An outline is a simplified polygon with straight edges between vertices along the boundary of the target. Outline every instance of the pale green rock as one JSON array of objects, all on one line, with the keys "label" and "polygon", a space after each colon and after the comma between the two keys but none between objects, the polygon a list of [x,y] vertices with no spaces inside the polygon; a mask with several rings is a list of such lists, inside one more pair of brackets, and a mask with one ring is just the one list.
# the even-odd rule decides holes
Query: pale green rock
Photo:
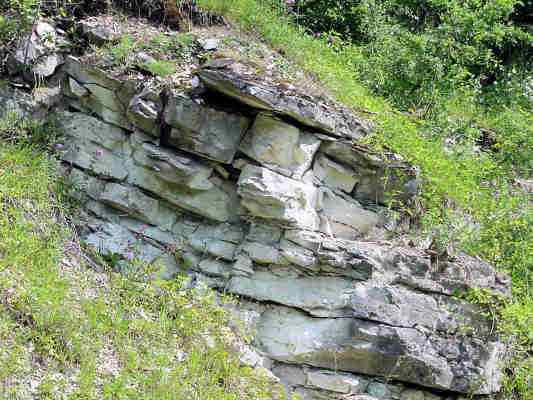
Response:
[{"label": "pale green rock", "polygon": [[333,392],[345,394],[354,393],[363,393],[368,383],[364,379],[351,375],[333,372],[334,371],[320,370],[307,371],[307,376],[306,385],[310,387],[316,388]]},{"label": "pale green rock", "polygon": [[353,170],[333,161],[324,155],[320,153],[316,158],[314,163],[313,170],[314,175],[325,185],[333,189],[338,189],[350,194],[358,181],[356,174]]},{"label": "pale green rock", "polygon": [[[411,389],[407,389],[401,392],[400,400],[426,400],[425,397],[424,392],[417,390]],[[439,400],[438,396],[437,398],[436,396],[436,400]]]},{"label": "pale green rock", "polygon": [[342,196],[324,188],[319,191],[319,206],[321,210],[321,231],[330,236],[351,240],[369,233],[380,222],[380,218],[376,213],[366,210],[356,201],[346,196]]},{"label": "pale green rock", "polygon": [[330,277],[322,277],[318,279],[311,277],[280,277],[265,271],[258,271],[250,277],[233,277],[228,284],[228,292],[262,301],[269,301],[304,310],[312,315],[320,317],[338,317],[352,315],[349,306],[351,282],[342,278]]},{"label": "pale green rock", "polygon": [[240,146],[240,150],[245,154],[259,162],[263,165],[283,175],[299,179],[311,166],[313,158],[320,145],[320,141],[313,135],[302,132],[297,128],[280,120],[267,113],[260,113],[256,118],[252,127],[245,136]]},{"label": "pale green rock", "polygon": [[314,230],[318,228],[319,220],[315,210],[317,194],[315,187],[290,179],[264,168],[247,165],[243,169],[238,182],[238,193],[241,198],[241,204],[251,215],[291,226]]},{"label": "pale green rock", "polygon": [[167,226],[176,220],[176,212],[162,205],[158,200],[146,195],[138,189],[130,186],[108,183],[105,188],[101,193],[99,197],[100,201],[122,211],[151,225],[160,226]]},{"label": "pale green rock", "polygon": [[188,97],[179,94],[170,96],[164,112],[165,122],[173,127],[168,141],[178,148],[219,162],[231,164],[239,143],[250,122],[246,117],[217,110],[199,105]]},{"label": "pale green rock", "polygon": [[65,148],[61,151],[60,158],[66,162],[90,171],[99,176],[108,177],[120,180],[124,180],[128,175],[126,164],[131,154],[131,150],[125,133],[119,128],[82,113],[73,113],[64,111],[57,114],[57,120],[58,126],[65,135]]},{"label": "pale green rock", "polygon": [[378,399],[383,400],[391,400],[392,398],[392,394],[387,385],[380,382],[370,382],[366,390],[368,394]]}]

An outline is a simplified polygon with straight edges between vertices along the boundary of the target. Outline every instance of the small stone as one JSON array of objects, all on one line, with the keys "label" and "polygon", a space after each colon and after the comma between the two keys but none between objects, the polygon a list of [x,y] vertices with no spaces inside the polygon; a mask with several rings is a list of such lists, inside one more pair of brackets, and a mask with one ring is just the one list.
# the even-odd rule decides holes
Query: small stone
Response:
[{"label": "small stone", "polygon": [[120,25],[114,21],[101,18],[92,18],[80,22],[82,32],[87,38],[91,42],[99,46],[101,46],[107,43],[116,41],[120,39],[121,33]]},{"label": "small stone", "polygon": [[218,40],[220,39],[213,38],[210,38],[200,41],[201,44],[203,49],[206,51],[213,51],[218,49],[220,41]]},{"label": "small stone", "polygon": [[384,384],[379,382],[370,382],[366,390],[368,394],[382,400],[387,400],[391,399],[391,392],[388,387]]},{"label": "small stone", "polygon": [[362,393],[367,383],[358,377],[337,373],[330,371],[311,371],[307,373],[307,380],[306,385],[311,387],[343,394],[356,393]]}]

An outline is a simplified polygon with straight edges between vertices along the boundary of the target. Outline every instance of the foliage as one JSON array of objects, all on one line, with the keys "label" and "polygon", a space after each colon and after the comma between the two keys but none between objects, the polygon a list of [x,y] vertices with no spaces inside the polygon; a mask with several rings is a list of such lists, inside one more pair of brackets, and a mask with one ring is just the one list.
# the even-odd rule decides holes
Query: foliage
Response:
[{"label": "foliage", "polygon": [[[135,38],[130,35],[123,35],[118,43],[109,45],[104,48],[95,50],[104,54],[104,57],[107,53],[111,58],[112,64],[116,67],[126,70],[136,67],[149,72],[154,75],[163,78],[173,75],[176,71],[178,63],[186,63],[190,61],[195,49],[195,41],[194,36],[188,33],[175,33],[171,35],[160,34],[156,35],[145,35],[141,38]],[[140,58],[139,54],[149,55],[145,58]]]},{"label": "foliage", "polygon": [[240,365],[238,358],[229,348],[234,334],[228,327],[228,317],[209,290],[187,289],[186,280],[164,281],[147,279],[150,273],[140,264],[127,275],[113,273],[108,269],[98,273],[84,267],[85,254],[78,246],[63,216],[63,193],[58,185],[54,161],[28,143],[4,143],[0,148],[0,342],[4,344],[0,349],[0,398],[86,399],[204,399],[208,400],[267,399],[278,398],[277,388],[256,372]]},{"label": "foliage", "polygon": [[[532,127],[520,117],[531,113],[533,76],[531,60],[533,53],[533,34],[523,24],[521,16],[527,14],[527,7],[520,9],[521,2],[516,0],[480,1],[438,0],[410,1],[389,0],[385,1],[365,0],[300,0],[295,10],[297,22],[335,43],[350,39],[360,54],[354,59],[353,66],[358,71],[358,79],[377,94],[385,97],[400,109],[432,119],[444,114],[446,119],[468,119],[470,132],[478,136],[466,138],[472,142],[483,135],[479,128],[492,128],[494,145],[490,148],[497,160],[521,173],[531,173],[531,158],[526,150],[533,145]],[[462,130],[454,130],[453,122],[439,130],[440,138],[463,137]],[[460,111],[465,103],[470,112],[467,116]],[[458,98],[463,99],[456,108]],[[499,116],[497,121],[490,116]]]},{"label": "foliage", "polygon": [[166,77],[171,75],[176,72],[176,67],[174,63],[169,61],[154,61],[144,65],[144,68],[154,75],[162,77]]}]

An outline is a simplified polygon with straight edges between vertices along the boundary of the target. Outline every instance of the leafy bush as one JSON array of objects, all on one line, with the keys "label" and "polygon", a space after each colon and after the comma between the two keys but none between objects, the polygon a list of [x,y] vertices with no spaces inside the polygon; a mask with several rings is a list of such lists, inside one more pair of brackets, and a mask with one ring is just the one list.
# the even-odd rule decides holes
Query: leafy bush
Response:
[{"label": "leafy bush", "polygon": [[[533,76],[531,60],[533,56],[533,35],[525,24],[533,6],[532,0],[525,3],[515,0],[484,1],[480,0],[389,0],[385,1],[367,0],[299,0],[294,8],[294,20],[316,34],[322,34],[335,48],[348,40],[357,47],[358,56],[353,58],[353,68],[357,71],[358,79],[377,94],[386,97],[398,108],[429,120],[444,117],[452,123],[445,125],[439,124],[438,135],[443,138],[468,139],[472,142],[479,141],[486,128],[494,134],[492,151],[498,161],[522,174],[531,173],[531,157],[527,151],[533,144],[531,124],[523,122],[531,112]],[[454,130],[454,125],[464,123],[467,116],[470,137],[465,137],[463,130]],[[465,113],[465,104],[470,112]]]}]

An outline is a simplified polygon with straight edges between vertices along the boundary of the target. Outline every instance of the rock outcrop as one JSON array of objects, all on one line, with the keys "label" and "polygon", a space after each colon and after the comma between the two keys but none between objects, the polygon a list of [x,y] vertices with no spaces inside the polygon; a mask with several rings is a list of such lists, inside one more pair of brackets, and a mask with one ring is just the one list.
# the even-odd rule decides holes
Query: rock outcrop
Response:
[{"label": "rock outcrop", "polygon": [[228,59],[214,59],[196,73],[205,90],[194,96],[184,91],[158,92],[138,81],[117,77],[70,55],[61,69],[64,100],[71,110],[58,112],[57,121],[65,136],[60,156],[84,212],[81,236],[88,244],[126,269],[133,258],[157,266],[166,279],[183,270],[194,276],[194,281],[238,296],[243,300],[235,311],[255,334],[251,365],[268,365],[287,387],[307,399],[385,399],[416,400],[456,399],[461,394],[492,394],[500,389],[505,348],[494,332],[492,324],[477,307],[457,298],[453,295],[475,287],[506,295],[510,284],[488,264],[463,254],[436,262],[422,250],[385,240],[391,217],[382,207],[393,197],[408,202],[419,190],[416,170],[394,154],[376,154],[356,141],[370,133],[373,125],[347,109],[328,100],[303,94],[296,88],[285,89],[257,76],[246,64]]}]

